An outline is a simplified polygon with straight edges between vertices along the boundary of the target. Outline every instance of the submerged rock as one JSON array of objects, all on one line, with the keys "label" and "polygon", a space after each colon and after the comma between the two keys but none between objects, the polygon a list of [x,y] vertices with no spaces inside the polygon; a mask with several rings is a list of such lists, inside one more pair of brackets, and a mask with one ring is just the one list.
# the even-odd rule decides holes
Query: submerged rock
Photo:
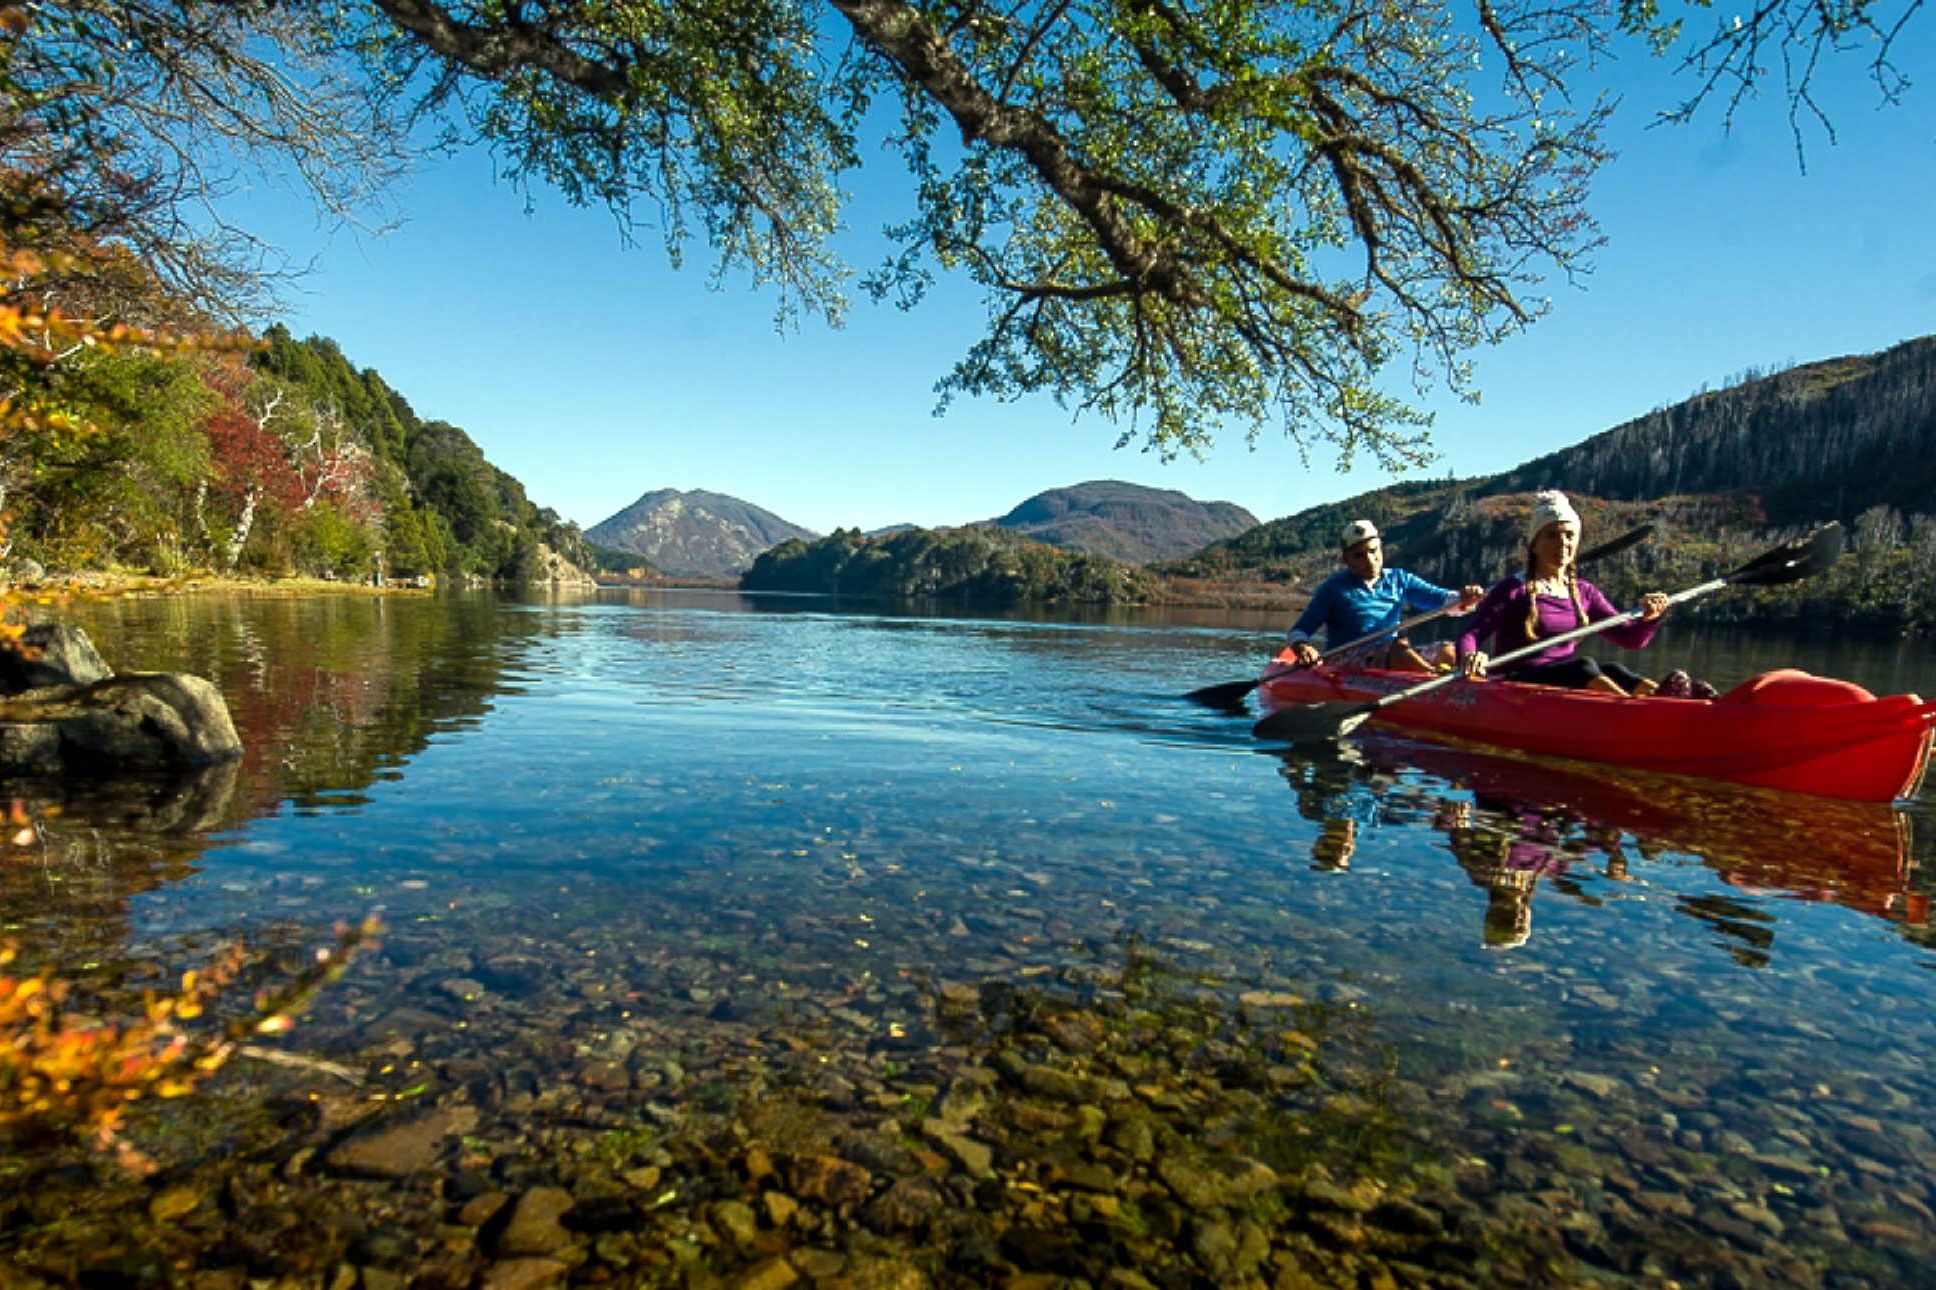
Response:
[{"label": "submerged rock", "polygon": [[1276,1173],[1261,1162],[1237,1155],[1178,1155],[1165,1156],[1157,1165],[1157,1174],[1185,1204],[1196,1211],[1240,1205],[1278,1186],[1279,1179]]},{"label": "submerged rock", "polygon": [[440,1161],[449,1138],[477,1127],[478,1115],[473,1107],[458,1105],[433,1111],[400,1123],[381,1123],[357,1133],[327,1151],[323,1162],[334,1172],[356,1176],[399,1179],[432,1167]]}]

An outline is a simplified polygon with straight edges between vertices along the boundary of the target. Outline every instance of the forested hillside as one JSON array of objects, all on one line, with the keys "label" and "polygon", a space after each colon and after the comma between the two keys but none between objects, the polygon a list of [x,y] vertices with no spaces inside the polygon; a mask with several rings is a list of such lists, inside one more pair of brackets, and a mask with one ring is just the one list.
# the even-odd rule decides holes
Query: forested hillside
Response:
[{"label": "forested hillside", "polygon": [[1254,515],[1231,502],[1200,502],[1177,490],[1151,488],[1121,481],[1101,480],[1048,490],[1032,496],[1005,515],[988,523],[1052,545],[1137,564],[1183,556],[1219,539],[1237,536],[1258,524]]},{"label": "forested hillside", "polygon": [[1524,491],[1559,481],[1581,492],[1611,499],[1640,500],[1683,494],[1754,491],[1773,524],[1839,518],[1848,523],[1869,506],[1887,506],[1905,514],[1936,514],[1936,335],[1907,341],[1879,354],[1811,362],[1769,375],[1747,373],[1725,389],[1702,393],[1490,479],[1472,491],[1475,496]]},{"label": "forested hillside", "polygon": [[265,348],[251,359],[259,381],[267,385],[253,394],[258,407],[287,390],[310,410],[318,429],[332,432],[341,451],[353,456],[367,451],[385,485],[381,497],[381,553],[398,572],[444,571],[510,583],[539,579],[542,548],[547,547],[582,569],[592,562],[578,527],[528,500],[521,482],[492,465],[464,431],[446,422],[420,419],[403,396],[389,387],[374,369],[356,369],[333,342],[318,338],[296,342],[280,327],[270,331]]},{"label": "forested hillside", "polygon": [[1260,581],[1304,586],[1336,566],[1336,533],[1349,518],[1369,516],[1385,531],[1390,560],[1448,585],[1499,578],[1524,561],[1523,521],[1530,491],[1548,486],[1567,490],[1587,519],[1586,546],[1644,522],[1656,526],[1650,542],[1589,574],[1618,598],[1694,584],[1815,523],[1838,519],[1849,529],[1851,554],[1828,574],[1778,591],[1712,597],[1677,613],[1717,620],[1809,621],[1891,632],[1936,633],[1936,338],[1922,338],[1874,355],[1807,364],[1697,396],[1496,476],[1464,480],[1411,481],[1297,513],[1157,569],[1162,575],[1222,584]]},{"label": "forested hillside", "polygon": [[905,529],[885,537],[870,538],[853,529],[841,530],[811,543],[793,538],[763,553],[739,583],[746,590],[807,592],[888,599],[927,598],[999,604],[1030,602],[1081,604],[1138,604],[1157,598],[1157,581],[1142,570],[1101,557],[1058,549],[996,528],[970,527],[946,530]]},{"label": "forested hillside", "polygon": [[221,335],[131,266],[122,263],[118,280],[96,272],[64,281],[47,274],[17,284],[58,307],[110,309],[150,327],[163,320],[178,329],[151,344],[102,342],[40,347],[12,366],[8,405],[17,415],[0,455],[0,508],[6,512],[5,549],[9,557],[61,571],[121,567],[169,575],[193,570],[308,575],[347,580],[438,575],[519,582],[544,578],[546,548],[577,564],[585,557],[577,528],[529,502],[519,482],[491,465],[463,430],[424,419],[372,369],[358,369],[328,339],[297,340],[277,326],[257,343]]}]

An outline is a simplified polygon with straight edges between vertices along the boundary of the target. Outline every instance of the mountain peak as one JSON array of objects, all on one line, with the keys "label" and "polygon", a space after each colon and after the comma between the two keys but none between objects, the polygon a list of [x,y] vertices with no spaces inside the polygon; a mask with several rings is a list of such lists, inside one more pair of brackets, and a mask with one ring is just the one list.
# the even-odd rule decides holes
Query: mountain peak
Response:
[{"label": "mountain peak", "polygon": [[640,555],[661,571],[677,577],[736,578],[764,550],[791,538],[813,539],[819,535],[741,499],[717,492],[666,488],[646,492],[630,505],[586,530],[585,536],[594,543]]}]

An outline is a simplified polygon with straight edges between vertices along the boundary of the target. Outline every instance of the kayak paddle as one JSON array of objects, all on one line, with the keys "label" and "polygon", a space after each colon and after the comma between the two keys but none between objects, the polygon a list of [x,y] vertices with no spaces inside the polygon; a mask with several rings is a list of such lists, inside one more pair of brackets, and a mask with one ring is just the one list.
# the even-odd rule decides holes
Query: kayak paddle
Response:
[{"label": "kayak paddle", "polygon": [[[1729,586],[1774,586],[1798,581],[1827,569],[1841,554],[1845,540],[1839,524],[1830,523],[1807,537],[1776,547],[1731,572],[1666,597],[1668,606],[1689,601]],[[1353,702],[1338,701],[1304,704],[1284,708],[1261,719],[1252,729],[1255,737],[1291,741],[1337,737],[1349,733],[1381,709],[1464,679],[1463,671],[1454,670],[1374,700]],[[1538,641],[1490,660],[1490,666],[1517,661],[1570,641],[1582,639],[1642,617],[1642,610],[1632,610]]]},{"label": "kayak paddle", "polygon": [[[1242,712],[1245,697],[1272,674],[1266,674],[1250,680],[1224,683],[1199,688],[1182,696],[1187,700],[1202,706],[1218,708],[1233,712]],[[1325,650],[1317,662],[1355,649],[1382,637],[1394,636],[1451,612],[1451,607],[1443,607]],[[1653,524],[1644,524],[1575,556],[1575,565],[1596,561],[1634,546],[1653,534]]]},{"label": "kayak paddle", "polygon": [[[1191,691],[1182,697],[1201,706],[1220,708],[1241,713],[1246,696],[1273,672],[1246,681],[1222,683]],[[1391,626],[1323,651],[1317,662],[1339,655],[1379,639],[1396,635],[1445,615],[1451,611],[1451,607],[1442,607],[1405,620]]]}]

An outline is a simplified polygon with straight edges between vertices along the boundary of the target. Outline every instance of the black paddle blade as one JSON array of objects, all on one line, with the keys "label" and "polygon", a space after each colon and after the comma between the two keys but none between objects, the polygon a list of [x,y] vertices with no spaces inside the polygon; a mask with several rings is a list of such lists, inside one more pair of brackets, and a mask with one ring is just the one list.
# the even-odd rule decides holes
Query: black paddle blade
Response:
[{"label": "black paddle blade", "polygon": [[1575,559],[1575,563],[1588,563],[1609,557],[1636,545],[1652,536],[1655,526],[1648,522],[1579,554]]},{"label": "black paddle blade", "polygon": [[1183,696],[1186,700],[1199,705],[1233,712],[1243,710],[1246,697],[1261,681],[1254,679],[1248,681],[1224,683],[1203,687],[1189,692]]},{"label": "black paddle blade", "polygon": [[1842,554],[1846,542],[1840,523],[1831,523],[1818,529],[1808,537],[1774,548],[1724,577],[1731,585],[1764,586],[1783,585],[1815,575],[1829,568]]},{"label": "black paddle blade", "polygon": [[1260,739],[1281,741],[1295,744],[1334,739],[1362,722],[1371,710],[1365,703],[1323,702],[1290,706],[1273,712],[1253,725],[1253,736]]}]

